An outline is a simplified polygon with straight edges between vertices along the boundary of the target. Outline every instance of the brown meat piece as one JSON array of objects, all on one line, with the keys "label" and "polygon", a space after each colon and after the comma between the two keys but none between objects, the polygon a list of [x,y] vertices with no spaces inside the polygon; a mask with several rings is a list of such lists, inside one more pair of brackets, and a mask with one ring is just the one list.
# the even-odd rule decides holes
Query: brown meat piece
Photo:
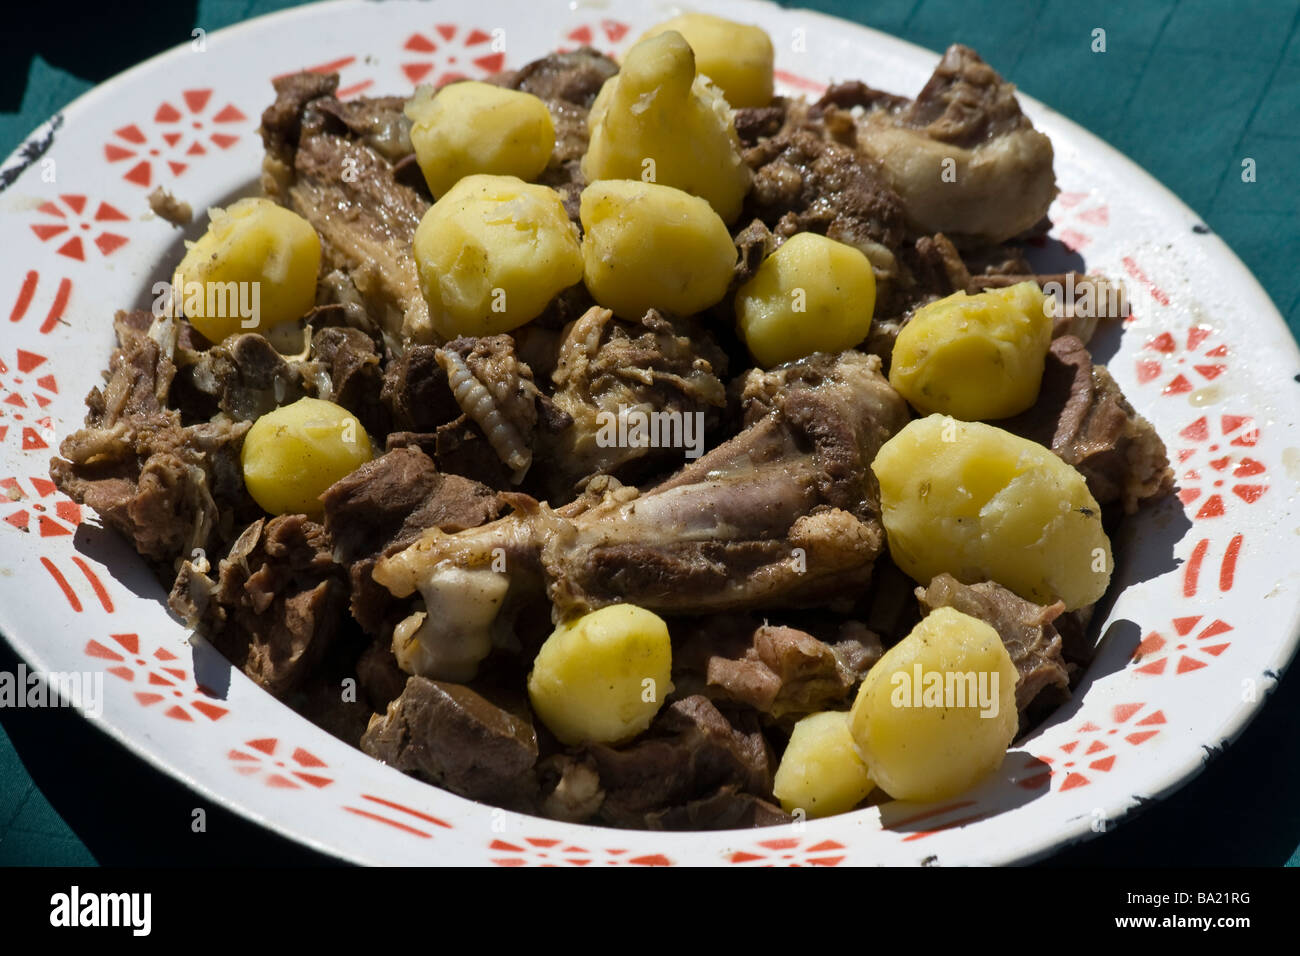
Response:
[{"label": "brown meat piece", "polygon": [[732,784],[718,788],[713,794],[676,806],[646,814],[645,827],[651,830],[682,831],[698,831],[728,829],[740,829],[780,825],[793,822],[795,818],[776,805],[754,794],[739,792]]},{"label": "brown meat piece", "polygon": [[770,797],[775,760],[762,733],[751,723],[745,727],[734,726],[706,697],[694,696],[668,703],[645,734],[622,749],[596,744],[586,749],[596,764],[606,797],[599,814],[602,821],[616,826],[645,827],[651,814],[707,797],[723,786],[764,798]]},{"label": "brown meat piece", "polygon": [[185,562],[169,596],[169,606],[190,625],[202,632],[227,659],[274,696],[281,697],[296,688],[319,661],[336,634],[345,614],[346,588],[343,569],[333,561],[331,540],[324,528],[301,515],[286,515],[258,520],[248,526],[219,565],[215,582],[207,573],[206,562]]},{"label": "brown meat piece", "polygon": [[1062,655],[1062,640],[1052,623],[1066,610],[1060,601],[1046,608],[1021,598],[1009,590],[993,582],[965,585],[946,573],[933,578],[928,588],[916,588],[915,594],[926,612],[942,607],[948,607],[986,622],[997,631],[1017,668],[1016,703],[1022,717],[1022,731],[1025,727],[1024,713],[1043,693],[1050,704],[1057,704],[1069,697],[1069,673]]},{"label": "brown meat piece", "polygon": [[372,339],[363,331],[346,327],[324,327],[314,333],[311,348],[312,359],[323,365],[328,372],[330,383],[330,394],[316,396],[328,399],[354,413],[368,431],[374,434],[384,434],[389,431],[390,419],[387,408],[380,399],[384,381],[381,357]]},{"label": "brown meat piece", "polygon": [[401,695],[389,705],[385,714],[372,716],[360,748],[374,758],[465,797],[522,809],[531,806],[537,787],[534,768],[538,755],[537,737],[529,717],[501,708],[477,692],[463,685],[410,677]]},{"label": "brown meat piece", "polygon": [[400,431],[431,432],[462,415],[447,382],[447,376],[437,360],[437,347],[417,344],[405,350],[401,356],[389,362],[385,370],[381,398],[390,410],[393,428]]},{"label": "brown meat piece", "polygon": [[193,217],[193,212],[190,204],[179,200],[163,187],[159,186],[149,194],[148,199],[150,208],[157,216],[175,225],[183,227],[188,225]]},{"label": "brown meat piece", "polygon": [[261,334],[246,333],[233,336],[199,354],[194,361],[184,367],[177,377],[176,402],[189,417],[207,418],[221,412],[235,420],[251,422],[280,406],[291,403],[314,391],[314,387],[304,382],[301,366],[287,362]]},{"label": "brown meat piece", "polygon": [[375,582],[371,575],[377,558],[399,551],[414,542],[427,527],[453,532],[475,527],[498,516],[503,506],[492,489],[461,477],[439,473],[433,461],[416,447],[393,450],[366,464],[330,487],[323,495],[325,527],[332,536],[337,560],[347,567],[351,588],[351,612],[363,629],[372,635],[391,638],[392,627],[402,612],[386,589]]},{"label": "brown meat piece", "polygon": [[1126,513],[1134,513],[1141,502],[1170,493],[1173,487],[1173,476],[1163,442],[1148,421],[1136,412],[1104,367],[1094,366],[1085,344],[1072,336],[1061,336],[1051,343],[1037,403],[1028,411],[999,423],[1003,428],[1044,445],[1085,476],[1089,489],[1100,505],[1119,502]]}]

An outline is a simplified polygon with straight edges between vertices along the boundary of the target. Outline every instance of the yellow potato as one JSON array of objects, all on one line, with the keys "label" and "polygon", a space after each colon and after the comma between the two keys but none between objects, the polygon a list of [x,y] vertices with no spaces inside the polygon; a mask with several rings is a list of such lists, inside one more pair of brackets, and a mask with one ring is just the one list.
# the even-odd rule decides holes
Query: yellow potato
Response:
[{"label": "yellow potato", "polygon": [[347,410],[331,402],[310,398],[304,398],[259,417],[246,434],[241,454],[245,485],[256,503],[270,514],[300,513],[315,516],[324,511],[319,496],[331,485],[371,459],[372,451],[368,435],[358,420]]},{"label": "yellow potato", "polygon": [[476,81],[451,83],[435,93],[429,86],[420,86],[404,110],[412,125],[410,136],[422,172],[434,196],[440,197],[464,176],[481,173],[513,176],[532,181],[545,169],[555,144],[554,122],[545,104],[535,95]]},{"label": "yellow potato", "polygon": [[728,224],[737,218],[753,175],[743,159],[731,112],[724,98],[707,79],[697,76],[692,49],[679,33],[669,32],[639,42],[627,53],[620,72],[605,83],[594,102],[589,118],[590,142],[580,168],[588,183],[610,179],[632,179],[675,187],[707,200]]},{"label": "yellow potato", "polygon": [[736,293],[735,310],[740,332],[756,361],[766,368],[820,351],[837,352],[855,346],[867,336],[872,320],[876,293],[873,269],[867,257],[858,249],[817,234],[801,232],[790,238],[760,265],[759,269]]},{"label": "yellow potato", "polygon": [[581,195],[580,217],[584,232],[582,251],[585,285],[596,301],[626,319],[638,319],[651,307],[680,315],[690,315],[721,300],[730,282],[738,253],[725,225],[707,202],[672,187],[635,181],[609,180],[589,185]]},{"label": "yellow potato", "polygon": [[890,382],[915,408],[926,414],[937,412],[970,421],[1006,418],[1024,411],[1036,402],[1052,335],[1053,319],[1046,308],[1048,300],[1036,283],[1030,280],[1007,288],[991,290],[972,296],[959,292],[918,309],[899,333],[891,356]]},{"label": "yellow potato", "polygon": [[991,425],[935,415],[913,421],[886,442],[871,465],[881,490],[882,517],[892,558],[904,572],[923,585],[945,571],[967,584],[991,579],[1033,602],[1048,605],[1060,598],[1070,610],[1093,603],[1105,592],[1113,567],[1109,540],[1102,526],[1100,509],[1081,474],[1046,448]]},{"label": "yellow potato", "polygon": [[214,208],[209,211],[211,223],[206,233],[190,246],[173,277],[177,302],[189,322],[214,344],[233,334],[250,331],[264,332],[273,326],[300,318],[314,305],[321,254],[320,240],[308,220],[268,199],[252,198],[237,201],[225,209]]},{"label": "yellow potato", "polygon": [[628,603],[602,608],[557,628],[540,648],[528,679],[528,690],[533,709],[548,729],[563,743],[573,745],[587,742],[614,743],[626,740],[647,729],[671,689],[671,646],[666,623],[652,612]]},{"label": "yellow potato", "polygon": [[909,635],[888,651],[867,673],[850,713],[850,731],[872,779],[894,799],[924,801],[947,799],[966,790],[998,768],[1018,729],[1018,714],[1015,702],[1017,670],[997,633],[989,624],[950,608],[938,608],[921,621]]},{"label": "yellow potato", "polygon": [[583,258],[575,226],[569,219],[556,192],[545,186],[529,184],[513,176],[471,175],[460,180],[427,211],[414,235],[413,248],[421,289],[429,308],[434,331],[448,340],[459,335],[483,336],[514,330],[539,315],[555,295],[583,278]]},{"label": "yellow potato", "polygon": [[796,724],[775,775],[773,794],[789,814],[801,809],[809,819],[850,811],[875,788],[863,759],[858,755],[849,727],[849,713],[831,711],[812,714],[803,718]]},{"label": "yellow potato", "polygon": [[645,39],[669,31],[676,31],[684,37],[694,52],[697,71],[706,76],[721,89],[728,103],[735,108],[768,106],[773,96],[774,84],[773,74],[774,52],[771,40],[763,29],[704,13],[686,13],[651,28],[640,39]]}]

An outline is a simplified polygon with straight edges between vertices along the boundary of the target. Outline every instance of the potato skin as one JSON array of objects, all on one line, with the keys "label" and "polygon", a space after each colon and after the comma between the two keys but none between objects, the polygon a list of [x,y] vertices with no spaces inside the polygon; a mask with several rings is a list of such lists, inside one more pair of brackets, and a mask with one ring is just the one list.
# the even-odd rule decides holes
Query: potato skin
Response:
[{"label": "potato skin", "polygon": [[315,517],[324,511],[319,496],[331,485],[371,459],[372,450],[368,435],[358,420],[347,410],[331,402],[310,398],[303,398],[289,405],[278,408],[258,418],[245,436],[241,457],[245,484],[254,501],[270,514],[300,513]]},{"label": "potato skin", "polygon": [[[872,779],[894,799],[924,801],[943,800],[964,792],[998,768],[1018,729],[1018,712],[1015,704],[1016,668],[996,631],[989,624],[950,608],[939,608],[922,620],[907,637],[890,649],[867,673],[850,713],[849,729]],[[941,675],[941,690],[946,691],[951,675],[974,675],[975,684],[965,681],[959,698],[955,678],[951,690],[926,698],[927,686],[933,674]],[[981,708],[980,693],[988,694],[988,708]]]},{"label": "potato skin", "polygon": [[734,305],[739,330],[755,360],[765,368],[804,357],[818,351],[837,352],[855,346],[869,334],[876,294],[874,273],[867,257],[858,249],[814,233],[799,233],[787,240],[761,264],[755,275],[737,290]]},{"label": "potato skin", "polygon": [[[210,209],[210,225],[204,235],[191,245],[172,277],[187,320],[207,339],[217,344],[230,335],[249,331],[264,332],[276,325],[298,319],[314,305],[321,254],[320,240],[308,220],[266,198],[241,199],[225,209]],[[207,290],[228,283],[256,283],[260,314],[256,323],[246,325],[234,308],[221,308],[219,299],[213,299],[213,314],[208,314],[208,292],[192,299],[182,294],[191,283],[199,283]]]},{"label": "potato skin", "polygon": [[528,690],[533,709],[544,724],[563,744],[576,745],[583,743],[618,743],[645,731],[671,691],[671,645],[666,623],[652,612],[628,603],[602,608],[556,628],[539,650],[528,679]]},{"label": "potato skin", "polygon": [[413,247],[422,294],[426,298],[434,331],[448,340],[459,335],[489,335],[514,330],[539,315],[556,294],[582,280],[583,260],[576,230],[556,193],[546,186],[526,183],[516,177],[485,175],[464,176],[426,212],[414,236]]},{"label": "potato skin", "polygon": [[809,819],[850,811],[871,793],[875,786],[859,753],[849,729],[849,713],[842,711],[829,711],[807,715],[796,723],[775,775],[773,794],[788,813],[802,809]]},{"label": "potato skin", "polygon": [[703,77],[697,77],[694,54],[681,34],[671,31],[638,42],[624,57],[621,71],[604,84],[589,113],[590,144],[580,166],[588,184],[607,179],[632,179],[675,187],[707,200],[727,224],[738,217],[753,176],[743,157],[729,106],[717,89]]},{"label": "potato skin", "polygon": [[1060,599],[1072,610],[1094,602],[1106,591],[1113,568],[1110,543],[1101,523],[1101,512],[1082,475],[1044,447],[991,425],[935,415],[909,423],[883,446],[871,465],[881,489],[882,518],[892,558],[903,571],[923,585],[944,571],[969,584],[991,579],[1029,600],[1046,605]]},{"label": "potato skin", "polygon": [[435,93],[427,86],[419,87],[404,112],[412,122],[410,137],[426,182],[435,197],[441,197],[461,179],[472,174],[510,175],[525,180],[535,179],[546,167],[554,147],[555,133],[553,120],[545,104],[535,95],[476,81],[452,82]]},{"label": "potato skin", "polygon": [[971,421],[1006,418],[1027,410],[1037,399],[1054,322],[1047,310],[1048,299],[1035,282],[1029,281],[971,296],[962,291],[919,308],[899,333],[891,356],[890,383],[922,414],[940,413]]},{"label": "potato skin", "polygon": [[688,316],[721,301],[730,283],[737,253],[726,226],[707,202],[676,188],[631,180],[608,180],[590,184],[581,194],[580,217],[584,232],[582,251],[585,284],[595,300],[625,319],[638,319],[650,308]]},{"label": "potato skin", "polygon": [[762,28],[703,13],[685,13],[652,27],[639,39],[644,39],[670,31],[679,32],[694,51],[697,72],[706,76],[723,92],[729,105],[734,108],[766,106],[771,102],[774,90],[774,51],[771,39]]}]

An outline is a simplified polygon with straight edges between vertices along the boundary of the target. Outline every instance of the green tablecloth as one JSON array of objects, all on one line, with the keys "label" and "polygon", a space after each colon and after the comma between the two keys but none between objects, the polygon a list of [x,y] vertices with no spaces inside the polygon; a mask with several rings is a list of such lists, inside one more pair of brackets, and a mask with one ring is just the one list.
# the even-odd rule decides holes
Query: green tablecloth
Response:
[{"label": "green tablecloth", "polygon": [[[1300,334],[1300,29],[1300,0],[1145,0],[1108,4],[1090,0],[806,0],[792,4],[855,20],[938,51],[956,40],[972,46],[1019,87],[1109,141],[1168,185],[1226,240],[1260,279],[1294,331]],[[153,771],[72,714],[0,711],[0,864],[220,862],[293,863],[319,859],[235,817],[210,809],[207,835],[193,835],[188,825],[197,797]],[[1099,840],[1061,853],[1056,862],[1099,864],[1300,864],[1300,678],[1286,678],[1241,741],[1172,798]],[[93,85],[150,55],[186,40],[195,25],[209,31],[295,3],[278,0],[189,0],[126,6],[80,2],[34,7],[42,22],[16,23],[8,10],[0,69],[0,157],[12,151],[37,124]],[[1257,182],[1244,185],[1238,173],[1245,156],[1257,160]],[[1092,30],[1106,29],[1107,53],[1091,52]],[[16,658],[0,645],[0,670],[14,670]]]}]

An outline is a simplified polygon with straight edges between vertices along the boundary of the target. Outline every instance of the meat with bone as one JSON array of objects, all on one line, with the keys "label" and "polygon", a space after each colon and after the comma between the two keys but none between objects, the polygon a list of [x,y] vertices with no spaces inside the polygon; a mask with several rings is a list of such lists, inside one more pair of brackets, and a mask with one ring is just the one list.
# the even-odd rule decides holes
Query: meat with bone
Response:
[{"label": "meat with bone", "polygon": [[978,244],[1003,242],[1034,227],[1045,216],[1056,192],[1051,141],[1022,113],[1013,88],[970,48],[955,44],[948,49],[926,85],[909,105],[875,103],[857,124],[857,148],[863,156],[879,164],[886,181],[899,196],[913,230],[925,234],[944,233],[955,241]]},{"label": "meat with bone", "polygon": [[[310,222],[321,239],[324,271],[340,270],[366,301],[369,313],[380,317],[386,334],[396,341],[433,342],[434,334],[410,249],[416,229],[429,203],[418,191],[398,181],[392,156],[401,144],[400,100],[370,101],[376,115],[362,122],[355,101],[344,108],[334,97],[338,75],[299,74],[275,80],[277,99],[263,114],[261,132],[267,151],[263,181],[267,194],[298,212]],[[387,121],[381,116],[386,109],[391,115]]]},{"label": "meat with bone", "polygon": [[1069,696],[1069,673],[1062,655],[1062,640],[1052,623],[1065,611],[1061,601],[1047,607],[1037,605],[992,582],[965,585],[949,574],[941,574],[933,579],[927,588],[916,588],[915,593],[924,610],[928,612],[940,607],[948,607],[987,622],[997,631],[1017,668],[1016,702],[1025,728],[1025,712],[1040,694],[1045,694],[1054,704]]},{"label": "meat with bone", "polygon": [[821,353],[766,373],[755,372],[746,429],[643,495],[626,486],[612,490],[597,504],[579,501],[565,513],[519,495],[510,496],[516,512],[481,528],[452,535],[430,530],[408,549],[379,561],[373,576],[399,598],[421,591],[429,612],[408,618],[394,634],[395,652],[409,671],[438,677],[472,673],[491,648],[493,631],[509,592],[545,586],[558,620],[617,602],[633,603],[659,613],[677,615],[843,602],[865,585],[883,545],[877,491],[868,466],[881,445],[908,420],[907,407],[879,373],[879,359],[850,351],[834,356]]},{"label": "meat with bone", "polygon": [[1139,503],[1171,492],[1174,479],[1163,443],[1149,422],[1135,411],[1105,368],[1093,365],[1089,351],[1079,339],[1067,335],[1052,340],[1037,402],[1028,411],[998,424],[1010,431],[1043,444],[1083,474],[1094,497],[1102,505],[1119,502],[1127,514],[1135,512]]}]

